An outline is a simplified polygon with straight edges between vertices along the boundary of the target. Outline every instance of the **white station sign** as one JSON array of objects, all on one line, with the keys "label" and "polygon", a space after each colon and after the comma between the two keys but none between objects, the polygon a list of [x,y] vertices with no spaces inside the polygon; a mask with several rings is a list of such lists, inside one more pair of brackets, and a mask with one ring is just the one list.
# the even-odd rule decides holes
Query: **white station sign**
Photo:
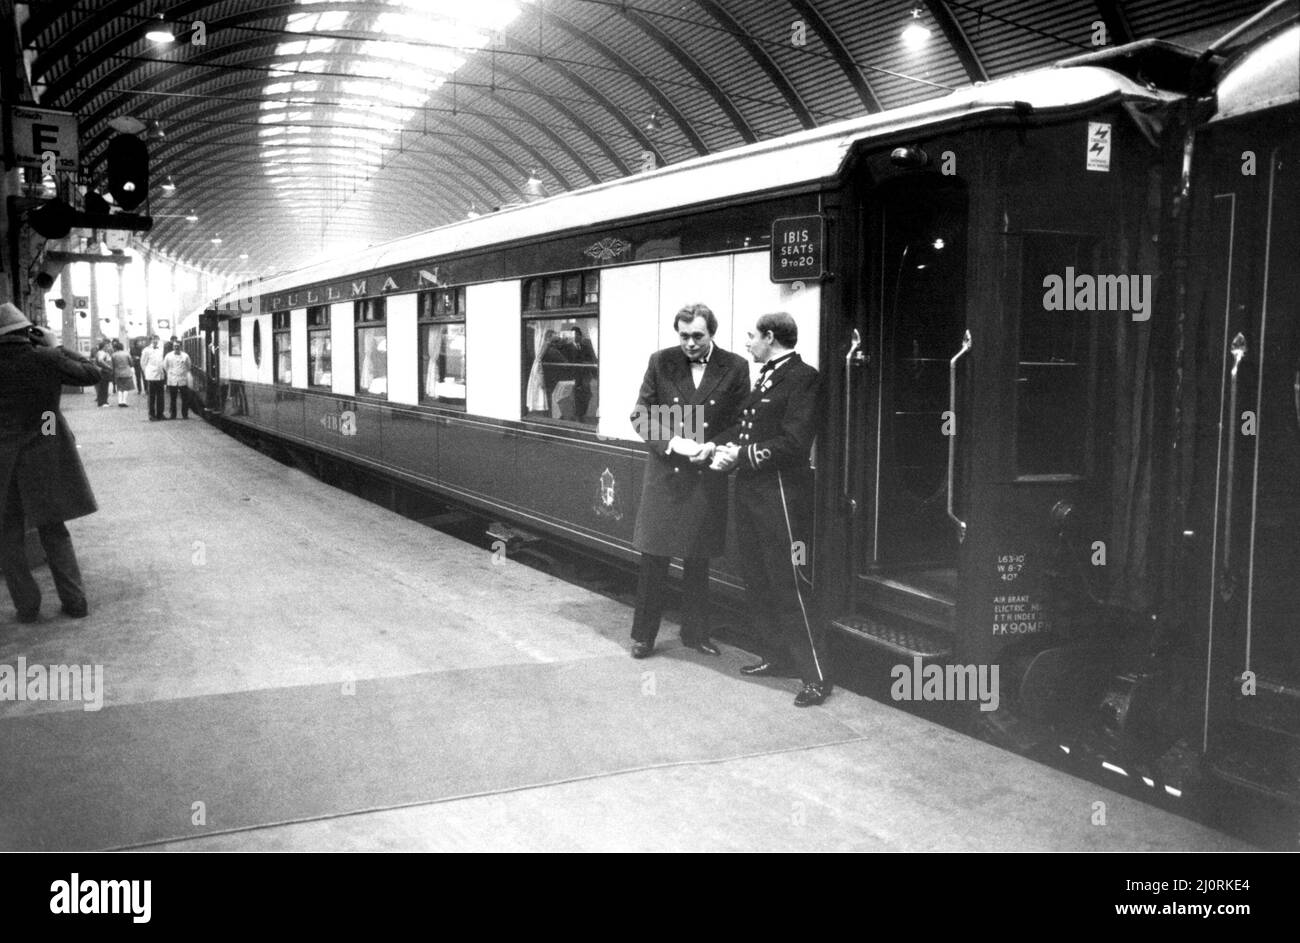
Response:
[{"label": "white station sign", "polygon": [[79,137],[77,116],[73,113],[16,105],[11,108],[12,145],[16,162],[19,166],[40,168],[44,165],[45,155],[50,152],[54,153],[56,169],[60,171],[76,171],[79,166]]}]

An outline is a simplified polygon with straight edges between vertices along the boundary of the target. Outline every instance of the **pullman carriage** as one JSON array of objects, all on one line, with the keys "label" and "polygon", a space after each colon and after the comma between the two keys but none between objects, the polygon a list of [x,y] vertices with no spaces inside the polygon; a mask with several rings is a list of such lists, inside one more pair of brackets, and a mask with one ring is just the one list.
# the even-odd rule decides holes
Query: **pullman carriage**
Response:
[{"label": "pullman carriage", "polygon": [[[1295,51],[1272,41],[1229,72],[1219,113],[1209,114],[1218,59],[1149,40],[955,92],[931,102],[802,132],[440,228],[257,284],[249,294],[228,296],[201,319],[207,404],[240,429],[434,493],[464,506],[617,559],[629,560],[644,454],[628,416],[649,353],[675,342],[671,317],[685,303],[706,302],[719,316],[718,344],[737,352],[758,314],[785,309],[799,322],[799,353],[823,374],[827,408],[812,459],[818,475],[814,586],[826,625],[870,652],[882,676],[897,664],[1001,666],[999,709],[971,711],[986,731],[1017,747],[1076,739],[1125,762],[1150,763],[1190,726],[1250,721],[1221,685],[1195,706],[1188,679],[1233,678],[1256,664],[1275,690],[1295,690],[1293,613],[1297,499],[1287,487],[1300,415],[1294,329],[1295,253]],[[1222,338],[1240,332],[1271,358],[1263,375],[1249,353],[1230,394],[1222,392]],[[1255,408],[1267,431],[1247,444],[1217,439],[1219,410]],[[1238,152],[1255,140],[1262,174],[1233,199],[1218,192]],[[1270,75],[1276,100],[1261,112],[1243,68]],[[740,588],[731,556],[715,561],[714,579],[729,591]],[[1222,297],[1226,241],[1236,299]],[[1209,576],[1229,547],[1236,564]]]}]

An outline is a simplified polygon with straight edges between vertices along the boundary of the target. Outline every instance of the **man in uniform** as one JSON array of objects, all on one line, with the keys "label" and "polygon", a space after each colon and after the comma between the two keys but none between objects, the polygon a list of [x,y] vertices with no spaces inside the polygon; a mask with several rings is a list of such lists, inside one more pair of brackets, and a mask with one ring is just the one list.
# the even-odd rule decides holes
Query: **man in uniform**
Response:
[{"label": "man in uniform", "polygon": [[726,476],[708,469],[718,440],[711,433],[733,425],[741,402],[748,393],[748,366],[742,356],[719,349],[713,341],[718,319],[706,305],[693,303],[678,311],[673,321],[680,343],[651,355],[631,419],[648,448],[643,491],[632,542],[642,555],[632,635],[634,659],[652,654],[665,602],[668,569],[671,557],[683,559],[683,590],[682,641],[689,647],[714,656],[720,652],[711,642],[708,621],[709,558],[725,551],[728,494]]},{"label": "man in uniform", "polygon": [[77,559],[65,522],[96,511],[96,504],[79,457],[74,437],[58,409],[63,383],[92,386],[101,380],[101,370],[85,356],[58,348],[52,331],[33,326],[17,306],[0,303],[0,565],[20,623],[37,621],[42,597],[26,556],[25,527],[37,528],[63,612],[75,618],[86,617],[88,609]]},{"label": "man in uniform", "polygon": [[148,413],[150,421],[161,421],[164,417],[164,388],[166,373],[164,366],[165,353],[160,349],[158,335],[152,335],[150,345],[141,351],[141,369],[146,383],[148,394]]},{"label": "man in uniform", "polygon": [[183,420],[188,419],[189,403],[187,398],[189,393],[188,389],[191,360],[179,340],[174,340],[171,351],[164,356],[163,365],[169,405],[169,419],[176,420],[177,400],[179,395]]},{"label": "man in uniform", "polygon": [[819,621],[814,610],[808,563],[811,557],[813,480],[809,459],[820,413],[820,383],[818,371],[803,362],[794,350],[798,337],[797,324],[787,312],[763,314],[748,334],[747,349],[755,361],[763,364],[759,377],[742,406],[738,423],[720,437],[728,444],[718,447],[711,467],[721,471],[736,470],[735,504],[742,570],[759,644],[760,663],[740,668],[745,675],[779,675],[796,670],[804,683],[794,702],[799,707],[821,704],[832,690],[826,674]]}]

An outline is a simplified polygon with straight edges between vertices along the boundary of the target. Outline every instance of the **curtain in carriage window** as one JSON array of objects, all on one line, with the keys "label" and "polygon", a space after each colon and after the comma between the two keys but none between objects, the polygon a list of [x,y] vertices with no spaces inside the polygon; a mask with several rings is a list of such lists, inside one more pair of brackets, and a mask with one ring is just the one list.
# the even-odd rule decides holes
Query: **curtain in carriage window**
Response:
[{"label": "curtain in carriage window", "polygon": [[384,396],[387,392],[387,358],[386,329],[382,326],[358,328],[358,354],[359,360],[358,387],[361,392],[371,395]]},{"label": "curtain in carriage window", "polygon": [[444,380],[440,364],[444,334],[448,325],[440,324],[427,324],[423,328],[425,334],[423,350],[425,363],[424,380],[424,396],[435,397],[439,395],[439,385]]},{"label": "curtain in carriage window", "polygon": [[548,341],[545,321],[536,321],[532,323],[532,340],[531,347],[533,359],[526,389],[526,402],[528,411],[544,414],[548,413],[548,401],[543,381],[542,362],[542,354]]}]

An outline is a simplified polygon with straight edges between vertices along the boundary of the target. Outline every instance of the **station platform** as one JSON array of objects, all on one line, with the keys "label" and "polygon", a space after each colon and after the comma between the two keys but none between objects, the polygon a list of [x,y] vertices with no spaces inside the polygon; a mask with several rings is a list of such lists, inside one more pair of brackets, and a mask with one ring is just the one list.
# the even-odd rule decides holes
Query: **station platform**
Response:
[{"label": "station platform", "polygon": [[736,672],[751,656],[728,645],[719,659],[679,647],[676,625],[664,625],[657,656],[640,662],[628,657],[629,608],[617,602],[476,548],[329,486],[244,446],[198,418],[150,423],[139,396],[126,408],[95,409],[93,392],[62,399],[101,510],[69,525],[83,568],[91,614],[79,620],[60,615],[47,570],[37,572],[46,598],[40,622],[18,624],[8,599],[0,600],[0,666],[102,665],[101,708],[86,711],[87,699],[0,701],[0,850],[297,851],[1237,851],[1250,847],[1197,824],[841,689],[820,708],[795,709],[793,680],[748,680]]}]

